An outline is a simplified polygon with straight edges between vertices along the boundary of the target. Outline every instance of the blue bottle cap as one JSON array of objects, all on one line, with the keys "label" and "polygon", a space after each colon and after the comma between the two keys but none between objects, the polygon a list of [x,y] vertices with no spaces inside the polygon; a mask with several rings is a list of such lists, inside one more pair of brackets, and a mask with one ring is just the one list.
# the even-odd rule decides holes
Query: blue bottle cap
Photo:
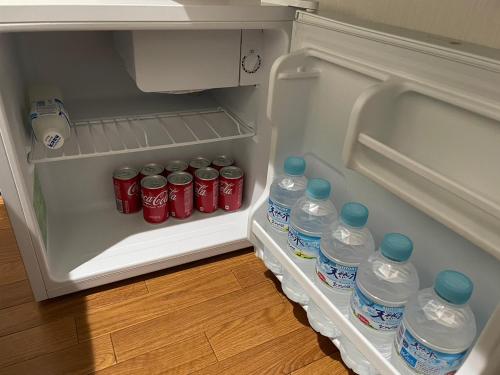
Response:
[{"label": "blue bottle cap", "polygon": [[300,176],[304,175],[306,164],[304,159],[300,157],[289,157],[285,160],[284,165],[284,170],[287,175],[296,176]]},{"label": "blue bottle cap", "polygon": [[380,247],[382,254],[389,259],[398,262],[403,262],[409,259],[412,253],[413,249],[413,244],[411,240],[406,236],[402,234],[398,233],[389,233],[384,236],[382,243]]},{"label": "blue bottle cap", "polygon": [[434,285],[435,292],[443,299],[453,304],[461,305],[466,303],[471,297],[473,289],[473,284],[469,277],[459,272],[451,270],[445,270],[438,273]]},{"label": "blue bottle cap", "polygon": [[318,178],[314,179],[310,179],[308,183],[306,192],[307,196],[312,197],[310,198],[321,200],[328,199],[330,195],[331,189],[330,183],[326,180]]},{"label": "blue bottle cap", "polygon": [[364,227],[368,219],[369,212],[367,207],[361,203],[355,202],[350,202],[345,204],[344,204],[341,210],[341,220],[348,225],[354,227],[359,228]]}]

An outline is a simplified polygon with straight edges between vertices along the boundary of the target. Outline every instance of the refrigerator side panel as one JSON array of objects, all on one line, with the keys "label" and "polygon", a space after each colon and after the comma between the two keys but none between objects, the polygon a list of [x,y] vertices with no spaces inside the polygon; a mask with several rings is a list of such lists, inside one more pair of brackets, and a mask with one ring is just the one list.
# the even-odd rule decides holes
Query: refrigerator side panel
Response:
[{"label": "refrigerator side panel", "polygon": [[44,260],[42,239],[34,210],[32,198],[34,194],[35,184],[34,168],[28,164],[25,152],[29,141],[29,132],[25,129],[23,121],[24,96],[22,90],[23,84],[14,60],[15,53],[10,36],[0,33],[0,80],[1,84],[0,89],[0,169],[2,177],[0,186],[18,244],[36,301],[47,298],[47,294],[40,265]]}]

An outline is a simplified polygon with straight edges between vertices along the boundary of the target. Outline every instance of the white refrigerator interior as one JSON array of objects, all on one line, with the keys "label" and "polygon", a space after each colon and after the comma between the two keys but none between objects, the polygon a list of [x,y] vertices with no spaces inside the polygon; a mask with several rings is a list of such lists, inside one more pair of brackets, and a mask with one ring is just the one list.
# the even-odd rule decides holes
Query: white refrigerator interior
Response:
[{"label": "white refrigerator interior", "polygon": [[[205,4],[160,1],[133,8],[127,1],[71,4],[65,1],[44,6],[26,0],[24,7],[0,6],[0,123],[2,180],[0,184],[36,298],[40,300],[254,245],[260,257],[263,246],[275,255],[315,301],[371,362],[366,369],[349,362],[348,353],[342,353],[346,363],[359,373],[398,373],[372,346],[287,256],[286,243],[268,228],[266,217],[268,188],[288,155],[305,155],[308,177],[323,177],[331,181],[336,208],[351,200],[361,201],[370,208],[369,226],[378,244],[385,232],[402,232],[411,237],[416,247],[412,258],[424,287],[429,287],[441,269],[454,269],[470,275],[475,287],[471,303],[481,335],[462,369],[461,374],[494,372],[494,352],[500,344],[500,313],[494,313],[500,299],[500,175],[496,169],[500,156],[500,54],[479,47],[450,45],[446,41],[340,21],[300,11],[294,16],[293,8],[249,2],[212,2]],[[125,215],[116,212],[111,175],[116,167],[204,156],[210,158],[220,154],[232,155],[245,172],[243,208],[233,213],[197,214],[186,220],[170,219],[159,225],[145,224],[141,214]],[[45,82],[61,88],[72,123],[71,137],[60,150],[48,150],[33,139],[28,120],[27,87]]]}]

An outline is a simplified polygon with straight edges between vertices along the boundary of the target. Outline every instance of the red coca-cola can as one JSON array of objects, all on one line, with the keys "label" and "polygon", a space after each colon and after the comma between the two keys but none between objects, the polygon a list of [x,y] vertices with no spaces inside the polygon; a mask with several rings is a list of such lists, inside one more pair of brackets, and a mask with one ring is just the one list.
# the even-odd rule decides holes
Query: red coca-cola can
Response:
[{"label": "red coca-cola can", "polygon": [[164,176],[156,175],[144,177],[141,182],[142,202],[144,219],[150,223],[161,223],[168,219],[168,201],[167,180]]},{"label": "red coca-cola can", "polygon": [[192,175],[186,172],[173,172],[167,178],[168,182],[169,212],[171,216],[179,219],[183,219],[191,216],[193,209],[193,179]]},{"label": "red coca-cola can", "polygon": [[189,164],[188,171],[193,175],[194,175],[196,170],[201,168],[205,168],[210,166],[211,162],[207,159],[203,157],[197,157],[193,159],[189,162]]},{"label": "red coca-cola can", "polygon": [[228,211],[234,211],[240,209],[242,204],[243,184],[243,172],[240,168],[233,166],[225,167],[220,170],[219,185],[219,195],[218,204],[221,209]]},{"label": "red coca-cola can", "polygon": [[196,170],[195,175],[195,199],[196,207],[200,212],[209,213],[216,211],[218,206],[219,182],[219,172],[213,168],[207,167]]},{"label": "red coca-cola can", "polygon": [[139,173],[135,168],[129,167],[123,167],[114,171],[113,176],[113,180],[117,210],[122,213],[127,214],[138,212],[141,208],[141,202],[139,184]]},{"label": "red coca-cola can", "polygon": [[141,181],[144,177],[148,176],[157,175],[164,175],[164,168],[162,165],[155,163],[149,163],[144,166],[141,170],[139,175]]},{"label": "red coca-cola can", "polygon": [[165,168],[165,171],[167,176],[172,173],[186,171],[188,168],[188,163],[182,160],[173,160],[169,162],[168,162]]},{"label": "red coca-cola can", "polygon": [[225,167],[231,166],[234,164],[234,160],[228,156],[226,155],[218,155],[212,162],[212,167],[215,169],[219,170]]}]

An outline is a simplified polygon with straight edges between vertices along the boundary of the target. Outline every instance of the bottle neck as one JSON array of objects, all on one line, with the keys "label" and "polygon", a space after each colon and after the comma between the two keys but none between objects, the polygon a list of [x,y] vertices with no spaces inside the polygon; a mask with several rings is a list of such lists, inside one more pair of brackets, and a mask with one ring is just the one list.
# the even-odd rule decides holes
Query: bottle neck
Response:
[{"label": "bottle neck", "polygon": [[315,198],[310,195],[306,193],[306,197],[311,201],[321,203],[319,202],[324,202],[328,200],[328,198],[325,198],[321,199]]},{"label": "bottle neck", "polygon": [[365,226],[353,226],[347,223],[340,217],[340,221],[342,224],[344,226],[351,230],[358,230],[358,231],[362,230]]},{"label": "bottle neck", "polygon": [[383,259],[389,263],[396,265],[403,265],[409,262],[409,259],[408,259],[404,261],[397,261],[392,259],[388,257],[383,254],[381,248],[380,251],[380,255]]},{"label": "bottle neck", "polygon": [[454,308],[458,308],[466,305],[468,303],[461,304],[461,305],[453,303],[447,300],[440,296],[438,292],[436,291],[434,287],[431,288],[434,297],[444,305]]}]

